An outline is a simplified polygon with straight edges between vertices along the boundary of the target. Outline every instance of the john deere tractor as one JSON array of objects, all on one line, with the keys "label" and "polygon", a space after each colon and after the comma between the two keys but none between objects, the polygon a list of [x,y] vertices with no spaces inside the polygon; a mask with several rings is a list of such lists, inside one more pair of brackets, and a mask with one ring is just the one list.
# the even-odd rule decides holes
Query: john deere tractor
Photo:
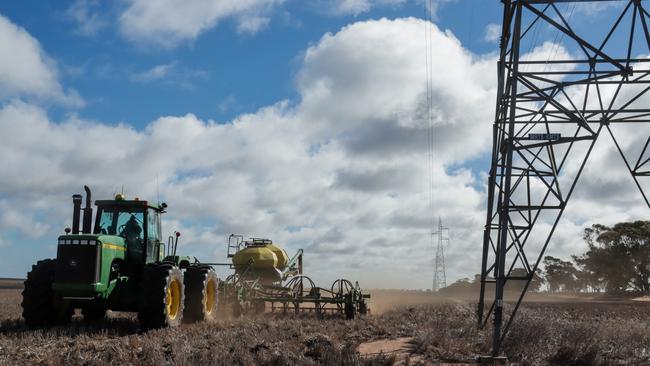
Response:
[{"label": "john deere tractor", "polygon": [[104,318],[107,310],[137,312],[141,329],[148,329],[179,325],[183,321],[189,322],[212,319],[216,313],[218,279],[212,267],[176,253],[180,232],[170,236],[166,242],[162,238],[160,218],[167,207],[166,203],[156,204],[138,199],[128,200],[120,193],[112,200],[96,200],[97,213],[93,224],[93,209],[91,205],[91,190],[85,185],[86,197],[85,207],[81,209],[82,195],[73,194],[73,207],[72,228],[66,228],[66,234],[58,237],[57,258],[39,261],[28,274],[25,283],[22,305],[24,320],[29,327],[41,327],[69,322],[75,309],[80,309],[85,320],[96,321]]}]

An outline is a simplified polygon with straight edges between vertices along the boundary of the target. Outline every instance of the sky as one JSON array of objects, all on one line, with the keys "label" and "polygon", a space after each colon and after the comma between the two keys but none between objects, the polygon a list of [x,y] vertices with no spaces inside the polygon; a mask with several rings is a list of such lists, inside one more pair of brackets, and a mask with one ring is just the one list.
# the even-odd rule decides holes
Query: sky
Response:
[{"label": "sky", "polygon": [[[434,250],[430,233],[439,216],[450,231],[450,243],[445,249],[448,282],[479,273],[496,83],[496,61],[502,9],[500,0],[433,0],[428,8],[418,0],[206,0],[40,1],[0,2],[0,152],[0,277],[23,277],[35,261],[56,255],[56,239],[71,222],[71,195],[90,185],[96,199],[109,198],[123,189],[126,196],[165,202],[170,206],[163,222],[164,232],[181,231],[181,251],[205,261],[224,262],[228,234],[270,238],[291,253],[304,248],[306,272],[324,287],[339,276],[360,281],[365,288],[431,288]],[[611,160],[603,159],[585,172],[590,184],[576,193],[575,209],[569,210],[549,253],[565,258],[587,249],[579,236],[586,225],[642,218],[644,214],[623,193],[609,204],[592,201],[615,186],[631,192],[635,186],[616,171],[606,178],[596,175]],[[590,2],[572,12],[577,30],[592,34],[617,5]],[[427,77],[432,85],[433,160],[428,160]],[[540,46],[527,52],[548,52],[543,41],[553,42],[554,32],[539,30]],[[427,44],[430,48],[432,73],[427,73]]]}]

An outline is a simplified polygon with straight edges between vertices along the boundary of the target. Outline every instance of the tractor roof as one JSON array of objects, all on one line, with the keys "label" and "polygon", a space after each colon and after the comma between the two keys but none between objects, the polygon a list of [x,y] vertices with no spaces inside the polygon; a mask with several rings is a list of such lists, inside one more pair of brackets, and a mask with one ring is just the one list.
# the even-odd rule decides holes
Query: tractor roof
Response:
[{"label": "tractor roof", "polygon": [[96,200],[95,203],[98,206],[110,206],[135,207],[142,206],[154,209],[158,211],[163,211],[166,205],[162,204],[154,203],[149,202],[145,200],[130,200],[121,199],[117,200]]}]

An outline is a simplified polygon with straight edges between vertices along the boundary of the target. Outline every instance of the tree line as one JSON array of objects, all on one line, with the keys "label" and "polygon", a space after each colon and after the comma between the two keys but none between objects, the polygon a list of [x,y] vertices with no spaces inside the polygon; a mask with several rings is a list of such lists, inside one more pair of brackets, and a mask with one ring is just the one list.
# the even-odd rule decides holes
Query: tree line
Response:
[{"label": "tree line", "polygon": [[[565,260],[551,256],[543,257],[542,266],[534,276],[529,287],[529,291],[570,292],[603,292],[616,293],[629,291],[640,292],[650,292],[650,221],[621,222],[611,227],[596,224],[584,230],[583,238],[587,246],[587,251],[580,255],[572,255],[570,260]],[[473,280],[466,278],[460,280],[444,289],[444,292],[475,289],[480,285],[480,276],[476,275]],[[513,281],[507,284],[506,290],[520,289],[519,281]],[[514,268],[512,274],[526,276],[527,272],[522,268]]]}]

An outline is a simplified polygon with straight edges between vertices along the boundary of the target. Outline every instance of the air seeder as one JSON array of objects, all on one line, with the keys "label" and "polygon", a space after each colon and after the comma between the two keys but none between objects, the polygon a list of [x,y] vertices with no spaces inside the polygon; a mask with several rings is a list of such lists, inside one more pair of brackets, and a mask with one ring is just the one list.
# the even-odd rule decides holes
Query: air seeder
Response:
[{"label": "air seeder", "polygon": [[[80,308],[85,320],[102,319],[108,309],[112,310],[137,312],[141,328],[147,329],[178,325],[183,321],[195,321],[213,318],[216,312],[218,278],[212,267],[176,253],[180,233],[176,232],[165,243],[161,231],[160,216],[165,213],[166,203],[156,204],[138,199],[128,200],[120,193],[112,200],[96,200],[97,212],[94,223],[90,189],[86,185],[86,207],[81,209],[82,195],[73,195],[73,213],[72,228],[58,238],[57,258],[39,261],[28,274],[23,293],[23,317],[30,328],[70,322],[75,308]],[[83,220],[80,228],[80,214],[83,209]]]},{"label": "air seeder", "polygon": [[367,304],[370,295],[363,293],[358,283],[353,284],[345,279],[336,279],[329,289],[319,287],[307,276],[303,274],[303,249],[298,250],[290,259],[286,251],[267,239],[252,238],[244,241],[243,236],[230,234],[228,245],[228,257],[232,259],[232,264],[227,264],[234,270],[233,274],[220,283],[219,300],[223,311],[230,309],[235,316],[248,312],[261,313],[268,308],[272,311],[279,310],[285,312],[291,310],[295,312],[308,311],[321,315],[327,312],[335,312],[343,314],[350,320],[357,315],[365,315],[369,310]]}]

